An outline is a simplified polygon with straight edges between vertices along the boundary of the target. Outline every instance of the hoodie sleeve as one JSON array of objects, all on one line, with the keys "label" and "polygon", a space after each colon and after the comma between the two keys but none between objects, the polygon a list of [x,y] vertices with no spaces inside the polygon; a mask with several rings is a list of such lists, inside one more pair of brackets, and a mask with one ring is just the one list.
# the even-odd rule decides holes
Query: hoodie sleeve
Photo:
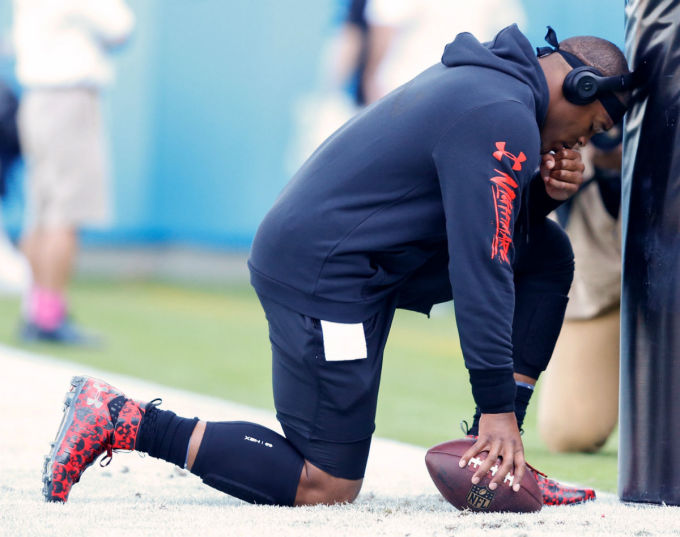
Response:
[{"label": "hoodie sleeve", "polygon": [[537,173],[532,180],[530,187],[531,194],[530,195],[530,217],[533,219],[541,219],[545,217],[566,201],[567,200],[557,200],[550,197],[547,193],[545,184],[539,172]]},{"label": "hoodie sleeve", "polygon": [[433,150],[433,157],[439,178],[445,215],[449,256],[449,273],[460,340],[466,366],[469,372],[474,400],[483,413],[508,412],[514,410],[514,395],[512,329],[515,296],[513,278],[513,233],[524,189],[528,186],[538,164],[540,141],[536,120],[522,103],[507,101],[484,106],[465,113],[439,140]]}]

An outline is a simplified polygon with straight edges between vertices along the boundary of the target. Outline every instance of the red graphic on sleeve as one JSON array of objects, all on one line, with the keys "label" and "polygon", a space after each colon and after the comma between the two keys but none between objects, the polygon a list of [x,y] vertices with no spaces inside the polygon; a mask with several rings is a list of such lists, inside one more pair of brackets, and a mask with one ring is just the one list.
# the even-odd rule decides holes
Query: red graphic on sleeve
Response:
[{"label": "red graphic on sleeve", "polygon": [[512,245],[512,216],[516,194],[515,190],[518,186],[514,179],[506,173],[495,169],[499,175],[491,178],[496,220],[496,230],[492,244],[491,259],[499,257],[501,261],[510,264],[508,256],[509,249]]},{"label": "red graphic on sleeve", "polygon": [[500,162],[504,156],[508,158],[513,161],[512,170],[516,171],[520,171],[522,168],[522,163],[528,159],[522,151],[516,156],[508,151],[505,150],[506,142],[502,141],[503,142],[497,142],[495,143],[497,150],[492,155]]},{"label": "red graphic on sleeve", "polygon": [[514,179],[506,173],[495,169],[499,175],[491,178],[496,220],[496,230],[492,244],[491,259],[499,257],[502,262],[510,263],[508,256],[509,249],[512,245],[512,216],[516,194],[515,190],[518,186]]},{"label": "red graphic on sleeve", "polygon": [[[496,227],[491,249],[491,260],[498,258],[500,262],[510,264],[509,253],[513,243],[513,221],[514,203],[517,196],[518,184],[512,176],[505,172],[494,168],[497,175],[490,178],[495,212]],[[512,171],[520,171],[523,163],[528,159],[522,151],[516,156],[506,150],[506,142],[495,142],[496,150],[491,155],[500,162],[505,156],[513,162]]]}]

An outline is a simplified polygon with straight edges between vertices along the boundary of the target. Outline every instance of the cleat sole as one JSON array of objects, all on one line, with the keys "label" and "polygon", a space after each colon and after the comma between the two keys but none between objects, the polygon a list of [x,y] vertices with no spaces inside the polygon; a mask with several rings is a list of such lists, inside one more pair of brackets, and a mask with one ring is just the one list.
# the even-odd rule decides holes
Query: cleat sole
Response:
[{"label": "cleat sole", "polygon": [[52,495],[52,477],[54,461],[57,453],[65,435],[73,420],[74,410],[73,402],[80,394],[83,387],[89,378],[84,376],[74,376],[71,381],[71,385],[72,389],[67,393],[64,399],[64,406],[62,419],[54,441],[51,444],[50,452],[45,458],[42,476],[43,488],[42,492],[46,502],[63,502],[66,500]]}]

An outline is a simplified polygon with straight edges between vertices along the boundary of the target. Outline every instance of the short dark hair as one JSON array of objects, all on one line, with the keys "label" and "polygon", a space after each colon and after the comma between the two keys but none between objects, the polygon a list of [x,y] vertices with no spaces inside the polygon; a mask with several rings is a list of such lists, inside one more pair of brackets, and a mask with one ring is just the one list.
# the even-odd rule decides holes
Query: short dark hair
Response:
[{"label": "short dark hair", "polygon": [[[593,67],[602,73],[603,76],[614,76],[631,73],[624,54],[616,45],[607,40],[592,36],[578,36],[571,37],[560,42],[560,49],[575,55],[586,65]],[[630,92],[617,93],[618,97],[626,104],[630,96]]]}]

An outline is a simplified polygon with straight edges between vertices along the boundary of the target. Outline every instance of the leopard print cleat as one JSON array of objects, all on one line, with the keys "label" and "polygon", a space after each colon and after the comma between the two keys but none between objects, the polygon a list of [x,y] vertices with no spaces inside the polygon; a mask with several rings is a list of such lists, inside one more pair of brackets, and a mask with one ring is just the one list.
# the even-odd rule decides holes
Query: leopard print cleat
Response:
[{"label": "leopard print cleat", "polygon": [[65,396],[63,418],[50,453],[45,459],[43,470],[43,494],[47,502],[66,502],[73,484],[78,482],[83,472],[102,454],[107,453],[102,460],[102,465],[106,465],[110,460],[114,449],[130,450],[134,449],[137,432],[144,413],[144,405],[127,398],[119,391],[108,383],[90,377],[78,376],[71,380],[71,389]]},{"label": "leopard print cleat", "polygon": [[545,474],[536,469],[527,463],[528,468],[535,478],[541,491],[543,498],[543,504],[547,506],[558,505],[573,505],[595,500],[596,497],[594,489],[585,488],[581,488],[564,485],[550,478]]}]

